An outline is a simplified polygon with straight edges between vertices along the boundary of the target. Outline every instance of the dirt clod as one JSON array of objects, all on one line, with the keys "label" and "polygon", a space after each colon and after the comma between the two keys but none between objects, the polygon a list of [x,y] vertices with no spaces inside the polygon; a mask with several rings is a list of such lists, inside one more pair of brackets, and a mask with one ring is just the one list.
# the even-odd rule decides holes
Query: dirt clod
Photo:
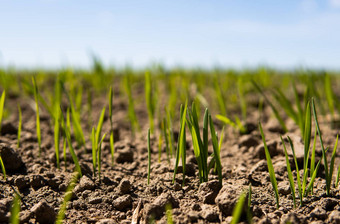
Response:
[{"label": "dirt clod", "polygon": [[124,195],[120,197],[119,197],[113,201],[113,205],[117,210],[121,211],[125,211],[126,209],[131,207],[132,205],[132,199],[130,195]]},{"label": "dirt clod", "polygon": [[89,190],[93,190],[95,186],[94,182],[88,177],[84,175],[83,175],[80,180],[78,185],[75,187],[74,192],[77,193],[84,192],[82,191]]},{"label": "dirt clod", "polygon": [[219,191],[221,188],[219,181],[215,180],[213,180],[211,181],[202,183],[199,187],[198,195],[201,201],[206,204],[215,204],[215,199],[219,192]]},{"label": "dirt clod", "polygon": [[232,215],[232,212],[235,205],[241,193],[243,188],[245,188],[246,187],[230,184],[224,184],[218,194],[215,200],[216,204],[217,204],[220,211],[221,212],[225,215],[228,216]]},{"label": "dirt clod", "polygon": [[131,184],[129,180],[127,179],[122,179],[119,185],[118,184],[118,188],[119,194],[125,194],[129,192],[130,192]]},{"label": "dirt clod", "polygon": [[55,217],[56,219],[56,214],[53,207],[50,205],[45,201],[42,201],[36,204],[31,208],[31,212],[33,212],[35,216],[37,221],[40,223],[54,223]]},{"label": "dirt clod", "polygon": [[180,205],[179,204],[178,200],[173,197],[171,193],[163,193],[155,199],[152,203],[146,205],[144,211],[144,213],[146,217],[146,219],[148,219],[152,216],[157,219],[161,217],[165,210],[165,206],[168,204],[171,204],[172,208],[176,208]]},{"label": "dirt clod", "polygon": [[24,165],[22,161],[21,157],[18,152],[9,146],[3,143],[0,143],[0,154],[2,158],[4,165],[7,171],[8,170],[16,171],[19,170]]},{"label": "dirt clod", "polygon": [[134,154],[132,149],[130,147],[126,147],[122,149],[117,152],[116,162],[119,163],[129,162],[130,163],[134,161],[133,154]]}]

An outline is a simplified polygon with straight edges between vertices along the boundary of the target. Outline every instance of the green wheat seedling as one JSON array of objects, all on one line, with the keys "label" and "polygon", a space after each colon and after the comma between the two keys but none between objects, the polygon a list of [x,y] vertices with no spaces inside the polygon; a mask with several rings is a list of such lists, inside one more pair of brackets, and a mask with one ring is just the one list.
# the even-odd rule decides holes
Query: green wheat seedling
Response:
[{"label": "green wheat seedling", "polygon": [[6,92],[5,89],[2,93],[0,100],[0,134],[1,132],[1,127],[2,121],[4,110],[4,104],[5,100]]},{"label": "green wheat seedling", "polygon": [[173,224],[172,210],[172,206],[171,203],[169,203],[165,205],[165,209],[167,220],[167,224]]},{"label": "green wheat seedling", "polygon": [[252,79],[252,83],[257,91],[262,95],[264,100],[271,108],[274,114],[274,115],[280,124],[285,133],[286,131],[287,133],[287,128],[284,121],[283,120],[275,106],[274,106],[264,93],[260,86],[254,81]]},{"label": "green wheat seedling", "polygon": [[182,186],[184,186],[185,182],[186,162],[186,119],[187,103],[186,101],[184,108],[182,104],[180,108],[180,124],[181,122],[180,129],[176,153],[176,159],[173,178],[173,183],[175,182],[175,178],[176,176],[180,158],[181,158],[182,164],[183,177]]},{"label": "green wheat seedling", "polygon": [[106,134],[104,134],[101,139],[99,143],[97,151],[98,167],[98,177],[100,181],[101,178],[101,166],[102,162],[101,158],[102,144],[103,141],[106,136]]},{"label": "green wheat seedling", "polygon": [[38,97],[38,88],[36,84],[35,78],[33,76],[32,78],[33,87],[34,91],[34,95],[36,106],[36,130],[38,142],[39,152],[39,158],[41,155],[41,137],[40,120],[39,110]]},{"label": "green wheat seedling", "polygon": [[13,224],[18,224],[20,223],[20,219],[19,215],[21,208],[21,198],[19,194],[15,193],[15,195],[12,205],[10,220],[10,223]]},{"label": "green wheat seedling", "polygon": [[55,108],[56,108],[55,116],[54,123],[55,121],[54,128],[54,139],[55,151],[57,166],[58,169],[60,169],[60,158],[59,154],[60,136],[60,122],[59,124],[60,116],[60,106],[56,106]]},{"label": "green wheat seedling", "polygon": [[338,135],[337,137],[335,145],[332,152],[331,161],[329,167],[328,166],[327,158],[326,153],[327,149],[325,149],[322,138],[322,134],[319,125],[317,115],[315,107],[314,99],[312,97],[312,107],[314,119],[317,130],[319,137],[320,142],[322,151],[322,155],[324,164],[324,168],[326,183],[326,194],[329,195],[330,195],[330,189],[333,175],[335,158],[336,154],[337,147],[338,141]]},{"label": "green wheat seedling", "polygon": [[169,148],[169,153],[172,158],[175,150],[174,149],[174,138],[172,125],[171,116],[172,118],[170,110],[164,109],[166,110],[167,118],[167,123],[166,121],[167,125],[168,138]]},{"label": "green wheat seedling", "polygon": [[[296,202],[295,191],[295,187],[293,175],[291,169],[289,160],[288,155],[285,144],[282,138],[282,136],[280,136],[281,140],[281,141],[283,145],[285,156],[287,169],[289,182],[293,200],[294,208],[296,208]],[[299,177],[299,174],[298,175]]]},{"label": "green wheat seedling", "polygon": [[339,182],[340,178],[340,165],[339,163],[338,170],[336,180],[336,182],[335,187],[338,187]]},{"label": "green wheat seedling", "polygon": [[22,114],[20,105],[18,103],[18,115],[19,121],[18,125],[17,140],[17,146],[19,149],[20,145],[21,132],[22,128]]},{"label": "green wheat seedling", "polygon": [[326,95],[326,98],[329,110],[334,121],[335,111],[335,109],[334,104],[335,106],[334,98],[337,98],[334,95],[332,88],[331,80],[329,75],[327,74],[326,73],[324,80],[324,87]]},{"label": "green wheat seedling", "polygon": [[233,210],[231,224],[235,224],[239,223],[239,221],[241,217],[243,211],[245,200],[246,202],[247,196],[247,195],[245,191],[243,191],[239,197],[239,198]]},{"label": "green wheat seedling", "polygon": [[151,133],[154,133],[154,124],[155,106],[155,98],[153,94],[151,76],[150,72],[146,71],[145,74],[145,98],[147,106],[147,110],[148,112],[150,129]]},{"label": "green wheat seedling", "polygon": [[221,115],[216,115],[216,118],[226,124],[231,126],[232,127],[236,130],[237,130],[242,134],[246,133],[247,131],[246,127],[245,127],[237,116],[235,116],[235,122],[234,122],[225,116]]},{"label": "green wheat seedling", "polygon": [[275,195],[277,208],[279,208],[279,197],[277,181],[276,179],[274,170],[271,158],[266,142],[262,127],[261,123],[259,121],[259,127],[262,139],[264,146],[267,163],[268,169],[270,175],[270,179],[272,184],[273,190]]},{"label": "green wheat seedling", "polygon": [[110,150],[111,154],[112,166],[114,165],[114,155],[115,151],[114,144],[114,138],[113,127],[112,108],[113,96],[113,92],[112,87],[110,87],[109,94],[109,111],[110,127]]},{"label": "green wheat seedling", "polygon": [[77,181],[78,181],[79,175],[78,173],[75,173],[71,180],[71,181],[66,190],[64,197],[64,199],[61,206],[60,207],[59,211],[56,218],[56,224],[61,224],[64,222],[65,214],[67,207],[68,202],[72,199],[73,194],[73,190],[76,185]]},{"label": "green wheat seedling", "polygon": [[93,127],[92,130],[91,134],[92,148],[92,152],[93,170],[95,177],[96,175],[96,168],[99,162],[98,154],[100,142],[100,138],[103,124],[104,120],[105,112],[106,108],[104,105],[104,107],[102,110],[98,123],[96,128]]},{"label": "green wheat seedling", "polygon": [[123,81],[124,87],[128,97],[128,117],[131,124],[132,134],[133,136],[135,132],[140,130],[140,128],[135,111],[134,104],[134,100],[132,95],[130,78],[129,75],[125,75],[127,76],[124,76]]},{"label": "green wheat seedling", "polygon": [[82,174],[79,162],[74,150],[73,145],[72,147],[71,134],[70,117],[69,110],[67,110],[67,124],[65,125],[66,129],[65,131],[67,143],[68,143],[69,150],[72,157],[73,161],[74,162],[76,171],[78,172],[81,177],[82,175]]},{"label": "green wheat seedling", "polygon": [[199,124],[197,115],[197,111],[195,107],[195,104],[193,102],[191,110],[188,110],[188,117],[187,122],[192,138],[193,147],[199,170],[199,175],[200,183],[207,182],[208,180],[208,141],[208,117],[209,113],[207,108],[205,112],[203,120],[203,140],[201,137],[199,129]]},{"label": "green wheat seedling", "polygon": [[7,180],[5,167],[2,159],[1,154],[0,155],[0,164],[5,181],[6,180]]},{"label": "green wheat seedling", "polygon": [[97,159],[97,155],[96,138],[95,134],[96,132],[95,127],[93,127],[92,130],[91,134],[92,148],[92,155],[93,171],[95,177],[96,175]]},{"label": "green wheat seedling", "polygon": [[150,182],[151,163],[151,152],[150,137],[150,129],[148,129],[147,143],[148,145],[148,170],[147,181],[148,186]]},{"label": "green wheat seedling", "polygon": [[161,163],[161,159],[162,151],[163,138],[162,134],[160,134],[158,140],[158,163]]},{"label": "green wheat seedling", "polygon": [[222,167],[220,157],[220,148],[219,148],[217,135],[214,126],[213,121],[210,114],[209,115],[209,121],[210,127],[211,137],[213,148],[213,158],[215,162],[215,169],[217,172],[220,185],[221,187],[222,185]]},{"label": "green wheat seedling", "polygon": [[227,115],[225,102],[224,97],[219,84],[217,78],[217,76],[215,76],[214,83],[214,88],[218,103],[220,111],[223,116],[226,116]]}]

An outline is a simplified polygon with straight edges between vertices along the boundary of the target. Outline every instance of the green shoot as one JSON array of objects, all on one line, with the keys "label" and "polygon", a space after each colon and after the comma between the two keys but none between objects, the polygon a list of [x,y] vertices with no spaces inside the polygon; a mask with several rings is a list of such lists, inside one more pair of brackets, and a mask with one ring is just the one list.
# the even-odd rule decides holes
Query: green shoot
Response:
[{"label": "green shoot", "polygon": [[340,176],[340,165],[339,163],[337,174],[335,187],[338,187]]},{"label": "green shoot", "polygon": [[217,79],[217,76],[215,76],[214,81],[214,87],[216,94],[217,99],[220,111],[223,116],[226,116],[227,115],[225,102],[223,94],[220,87],[219,83]]},{"label": "green shoot", "polygon": [[252,224],[250,223],[252,223],[252,216],[253,216],[252,214],[251,207],[252,191],[252,186],[250,182],[249,186],[248,199],[248,204],[247,215],[248,223]]},{"label": "green shoot", "polygon": [[38,97],[38,88],[36,84],[35,78],[33,76],[32,79],[34,92],[34,96],[36,105],[36,130],[38,142],[39,150],[39,158],[41,155],[41,137],[40,120],[39,110]]},{"label": "green shoot", "polygon": [[22,128],[22,114],[20,105],[18,103],[18,109],[19,121],[18,125],[17,140],[17,146],[19,149],[20,145],[21,132]]},{"label": "green shoot", "polygon": [[148,145],[148,170],[147,181],[148,186],[150,182],[151,163],[151,152],[150,137],[150,129],[148,129],[147,143]]},{"label": "green shoot", "polygon": [[282,144],[283,144],[284,152],[286,160],[286,163],[288,175],[289,180],[290,188],[292,195],[293,200],[294,208],[296,208],[295,191],[295,187],[293,175],[292,173],[290,164],[287,151],[286,148],[285,143],[282,138],[282,136],[280,136]]},{"label": "green shoot", "polygon": [[67,208],[67,203],[72,199],[73,191],[73,190],[76,185],[77,180],[78,182],[79,174],[77,173],[76,172],[66,190],[64,197],[63,203],[62,204],[57,215],[56,222],[54,223],[58,224],[62,224],[65,217],[65,213]]},{"label": "green shoot", "polygon": [[308,174],[308,165],[309,155],[311,136],[311,111],[310,104],[308,101],[306,108],[305,124],[304,135],[304,173],[303,177],[302,190],[303,188],[302,194],[305,195],[305,192]]},{"label": "green shoot", "polygon": [[228,125],[229,125],[240,132],[242,134],[247,132],[246,127],[241,123],[240,119],[236,116],[235,118],[235,122],[234,122],[225,116],[221,115],[216,115],[215,117],[219,120]]},{"label": "green shoot", "polygon": [[106,108],[105,105],[103,109],[102,108],[101,114],[97,125],[96,132],[96,136],[95,134],[96,138],[95,138],[96,140],[96,147],[99,144],[101,133],[104,120],[105,112]]},{"label": "green shoot", "polygon": [[70,118],[69,109],[67,115],[66,137],[68,144],[70,153],[72,157],[73,161],[74,162],[76,171],[78,172],[81,177],[82,175],[82,174],[80,166],[76,155],[74,149],[72,145],[71,138],[71,131],[70,122]]},{"label": "green shoot", "polygon": [[92,148],[92,154],[93,170],[94,176],[96,176],[96,172],[97,162],[96,157],[97,159],[96,149],[97,151],[96,142],[95,132],[95,127],[93,127],[92,130],[91,134]]},{"label": "green shoot", "polygon": [[10,220],[10,223],[13,224],[18,224],[20,223],[19,212],[20,214],[21,205],[20,207],[21,199],[21,198],[19,194],[15,193],[15,195],[12,205]]},{"label": "green shoot", "polygon": [[171,203],[169,203],[165,205],[165,208],[167,220],[167,224],[173,224],[172,211],[172,207]]},{"label": "green shoot", "polygon": [[115,150],[114,145],[114,140],[113,127],[112,110],[113,93],[112,87],[110,87],[109,96],[109,111],[110,127],[110,148],[112,163],[112,167],[114,164],[114,154]]},{"label": "green shoot", "polygon": [[326,73],[324,83],[324,87],[326,95],[326,99],[328,104],[328,107],[331,113],[333,119],[334,117],[335,112],[334,105],[334,97],[332,89],[331,80],[329,75],[327,74]]},{"label": "green shoot", "polygon": [[7,180],[5,167],[2,159],[1,154],[0,155],[0,164],[5,181],[6,180]]},{"label": "green shoot", "polygon": [[[313,144],[311,156],[310,167],[310,176],[312,176],[314,172],[315,168],[315,158],[316,142],[317,130],[315,129]],[[313,193],[313,188],[312,186],[311,193],[312,195]]]},{"label": "green shoot", "polygon": [[[169,142],[167,130],[166,126],[167,128],[166,118],[164,118],[162,124],[161,123],[163,138],[164,136],[166,149],[167,159],[168,163],[170,163],[170,155]],[[169,137],[170,139],[170,136]]]},{"label": "green shoot", "polygon": [[114,155],[115,151],[114,144],[114,135],[112,130],[110,133],[110,149],[111,153],[112,167],[114,164]]},{"label": "green shoot", "polygon": [[[336,153],[338,138],[338,136],[336,142],[336,143],[333,150],[330,167],[328,167],[326,152],[326,150],[323,143],[322,136],[318,121],[315,106],[314,100],[312,97],[312,106],[315,123],[318,133],[322,151],[322,155],[324,162],[324,168],[326,183],[326,194],[329,195],[330,195],[330,190],[332,179],[333,172],[334,166],[334,161]],[[333,159],[333,163],[332,161]]]},{"label": "green shoot", "polygon": [[303,204],[303,196],[304,196],[302,192],[302,189],[300,176],[298,164],[296,155],[295,154],[294,146],[289,136],[287,138],[290,144],[292,151],[295,164],[295,167],[297,175],[297,180],[299,195],[300,202],[300,206],[304,205]]},{"label": "green shoot", "polygon": [[59,153],[60,135],[60,126],[59,122],[60,112],[60,106],[56,107],[56,114],[54,128],[54,135],[55,151],[57,166],[58,169],[60,169],[60,162]]},{"label": "green shoot", "polygon": [[195,156],[196,158],[199,170],[199,175],[200,183],[209,181],[208,180],[208,161],[207,163],[208,157],[208,117],[209,113],[207,108],[205,111],[203,122],[203,140],[200,135],[198,119],[197,112],[195,105],[193,102],[192,107],[192,111],[188,110],[188,116],[187,122],[189,129],[191,133],[194,151]]},{"label": "green shoot", "polygon": [[209,119],[211,135],[212,142],[213,146],[214,158],[216,166],[216,168],[218,175],[218,177],[219,181],[221,187],[222,185],[222,167],[220,157],[220,153],[219,149],[217,136],[216,133],[214,126],[213,121],[210,114],[209,115]]},{"label": "green shoot", "polygon": [[241,217],[243,211],[244,205],[245,202],[247,197],[246,192],[242,192],[233,210],[232,217],[231,224],[235,224],[239,223],[239,221]]},{"label": "green shoot", "polygon": [[154,131],[154,122],[155,104],[155,100],[154,100],[152,87],[151,76],[150,72],[146,71],[145,74],[145,98],[148,112],[150,129],[151,133],[155,132]]},{"label": "green shoot", "polygon": [[181,105],[180,112],[180,118],[181,124],[180,129],[178,142],[176,154],[176,161],[175,166],[173,180],[173,184],[175,181],[175,177],[177,173],[178,166],[180,157],[181,157],[183,170],[183,180],[182,185],[186,184],[185,183],[186,159],[186,133],[185,128],[186,124],[187,102],[186,102],[185,106]]},{"label": "green shoot", "polygon": [[97,151],[98,153],[97,152],[98,167],[98,175],[100,181],[101,178],[101,163],[102,165],[101,156],[101,151],[102,143],[104,139],[106,136],[106,135],[105,133],[102,137],[102,138],[99,143]]},{"label": "green shoot", "polygon": [[271,158],[266,142],[262,127],[261,123],[259,121],[259,127],[261,135],[264,145],[265,153],[267,162],[268,170],[270,175],[270,179],[272,184],[275,195],[277,208],[279,208],[279,198],[277,182],[275,175],[274,169],[273,166],[271,159]]},{"label": "green shoot", "polygon": [[0,134],[1,132],[1,126],[4,110],[4,105],[6,93],[6,91],[4,90],[1,96],[0,101]]}]

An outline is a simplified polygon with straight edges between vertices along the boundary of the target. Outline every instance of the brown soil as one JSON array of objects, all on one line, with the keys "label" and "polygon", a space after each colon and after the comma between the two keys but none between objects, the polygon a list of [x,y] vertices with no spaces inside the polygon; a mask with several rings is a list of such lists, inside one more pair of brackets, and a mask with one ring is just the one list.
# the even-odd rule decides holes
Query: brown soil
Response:
[{"label": "brown soil", "polygon": [[[259,114],[255,108],[250,108],[247,123],[251,130],[249,134],[241,135],[230,127],[226,127],[226,133],[221,153],[221,158],[223,169],[223,185],[221,189],[218,184],[217,175],[210,173],[209,182],[199,185],[198,171],[191,143],[191,137],[188,132],[187,173],[185,186],[181,187],[182,173],[177,174],[176,183],[172,184],[174,160],[168,162],[163,148],[161,162],[158,162],[158,132],[152,138],[152,153],[151,182],[147,185],[147,154],[146,133],[148,122],[145,106],[137,107],[137,115],[143,130],[132,139],[127,118],[127,101],[117,96],[114,100],[115,153],[115,165],[111,166],[111,157],[109,147],[109,139],[104,140],[102,156],[102,178],[94,177],[92,167],[91,142],[87,140],[87,153],[81,148],[74,146],[84,174],[74,189],[74,193],[66,212],[66,223],[130,223],[137,220],[138,223],[147,223],[151,216],[159,223],[166,223],[167,219],[164,210],[166,204],[171,204],[174,223],[230,223],[233,208],[241,192],[252,183],[251,209],[254,223],[340,223],[340,188],[332,187],[332,196],[326,196],[324,174],[322,165],[315,183],[314,196],[308,196],[305,200],[305,206],[294,208],[290,191],[282,145],[279,139],[282,130],[271,115],[270,107],[266,107],[261,118],[279,185],[280,207],[276,209],[275,199],[268,173],[262,141],[257,126]],[[21,140],[21,146],[17,149],[17,115],[13,114],[3,122],[0,140],[0,148],[8,174],[7,181],[0,177],[0,222],[7,223],[10,215],[10,208],[15,190],[21,193],[22,199],[20,218],[23,223],[52,223],[62,203],[65,191],[73,175],[74,167],[71,156],[67,154],[66,165],[61,154],[61,170],[56,169],[53,134],[53,128],[46,112],[42,111],[41,116],[42,138],[42,155],[38,156],[38,146],[35,131],[35,122],[34,101],[30,99],[14,99],[6,101],[7,106],[13,103],[13,107],[20,101],[23,114],[23,128]],[[303,146],[298,128],[291,120],[286,118],[289,129],[289,135],[295,143],[298,159],[302,166]],[[338,130],[332,130],[327,120],[321,118],[325,145],[333,147]],[[105,97],[94,100],[92,119],[97,122],[101,108],[105,103]],[[106,116],[102,133],[109,132],[109,121]],[[89,130],[85,113],[84,114],[83,128]],[[321,155],[320,147],[317,147],[317,161]],[[339,163],[339,151],[338,149],[336,168]],[[175,124],[174,130],[178,129],[179,124]],[[220,133],[220,125],[216,128]],[[293,173],[295,168],[292,161]],[[246,221],[245,215],[241,220]],[[89,139],[88,132],[85,139]]]}]

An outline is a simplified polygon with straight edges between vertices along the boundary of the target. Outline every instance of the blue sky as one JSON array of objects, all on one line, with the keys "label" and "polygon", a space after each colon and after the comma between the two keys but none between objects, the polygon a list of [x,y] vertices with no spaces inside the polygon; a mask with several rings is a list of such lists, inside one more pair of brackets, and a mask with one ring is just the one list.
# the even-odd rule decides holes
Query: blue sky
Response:
[{"label": "blue sky", "polygon": [[17,0],[0,0],[0,67],[14,65],[18,67],[56,67],[67,66],[86,67],[91,64],[91,53],[97,55],[105,65],[123,66],[127,64],[137,67],[148,65],[154,61],[170,66],[182,65],[188,67],[198,66],[205,67],[221,66],[238,68],[265,65],[281,68],[289,68],[302,67],[340,69],[340,0],[303,0],[269,1],[271,0],[245,1],[227,0],[223,1],[181,0],[164,1],[160,0],[130,0],[118,1],[100,0],[96,1],[42,0],[21,1]]}]

